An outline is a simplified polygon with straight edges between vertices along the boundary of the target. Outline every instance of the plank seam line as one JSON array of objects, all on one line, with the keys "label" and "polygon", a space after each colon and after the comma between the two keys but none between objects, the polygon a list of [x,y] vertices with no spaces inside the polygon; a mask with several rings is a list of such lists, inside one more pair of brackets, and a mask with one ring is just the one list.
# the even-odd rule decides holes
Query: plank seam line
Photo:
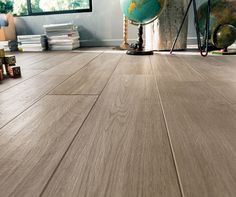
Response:
[{"label": "plank seam line", "polygon": [[[18,114],[14,117],[1,126],[0,125],[0,129],[2,129],[11,122],[15,120],[15,119],[21,115],[30,108],[38,102],[43,98],[48,95],[54,95],[49,93],[51,92],[56,88],[63,83],[68,79],[72,76],[70,76],[68,77],[60,83],[54,87],[50,89],[46,92],[38,97],[38,98],[35,99],[35,101],[24,109],[23,110],[23,111]],[[81,68],[76,72],[76,74],[79,70],[83,68],[97,57],[101,55],[103,53],[101,53],[99,54],[93,58],[88,62]],[[29,79],[24,80],[26,81]],[[75,74],[74,72],[73,76]],[[37,76],[36,74],[35,76]],[[18,83],[17,85],[19,85]]]},{"label": "plank seam line", "polygon": [[23,110],[23,111],[18,114],[14,117],[8,121],[0,127],[0,130],[4,128],[6,126],[11,122],[18,118],[18,117],[28,110],[34,105],[40,101],[40,100],[46,96],[47,96],[47,93],[44,94],[40,96],[36,99],[35,100],[35,101],[24,109]]},{"label": "plank seam line", "polygon": [[[206,85],[219,95],[223,99],[228,103],[226,104],[235,104],[233,103],[223,94],[219,91],[212,85],[210,84],[209,77],[203,73],[203,74],[197,69],[192,66],[185,60],[186,65],[191,69],[197,73],[198,73],[198,75],[202,78],[203,82],[206,82]],[[212,63],[211,65],[213,65]]]},{"label": "plank seam line", "polygon": [[82,94],[84,93],[78,94],[72,94],[74,93],[70,94],[62,94],[52,93],[47,94],[49,95],[53,95],[58,96],[56,95],[61,96],[81,96],[79,95],[84,96],[98,96],[99,94],[100,93],[94,94]]},{"label": "plank seam line", "polygon": [[39,75],[44,72],[46,71],[44,70],[28,78],[17,83],[12,85],[7,88],[2,90],[1,92],[0,90],[0,93],[2,93],[18,85],[22,84],[22,83],[31,79],[34,77],[38,76]]},{"label": "plank seam line", "polygon": [[[38,69],[41,70],[42,71],[24,80],[20,81],[20,82],[13,85],[1,91],[0,92],[1,93],[6,91],[18,85],[22,84],[22,83],[31,79],[43,73],[44,72],[45,72],[55,67],[56,66],[57,66],[66,62],[66,60],[60,63],[61,64],[56,65],[51,68],[43,70],[44,69]],[[54,58],[52,57],[48,57],[46,58],[41,60],[37,60],[37,61],[32,63],[32,65],[34,64],[38,64],[38,63],[43,61],[43,62]],[[33,69],[34,68],[30,69],[27,70],[37,70],[37,69]],[[72,58],[76,57],[76,56],[75,54]]]},{"label": "plank seam line", "polygon": [[[101,92],[97,97],[94,103],[89,111],[87,115],[83,121],[81,125],[78,129],[77,133],[76,133],[68,147],[60,160],[52,173],[42,190],[40,194],[39,193],[39,197],[43,197],[42,196],[46,190],[51,181],[61,164],[65,157],[69,151],[75,140],[80,132],[81,129],[87,120],[90,115],[91,111],[95,108],[94,107],[97,103],[97,102],[101,96],[102,94],[102,93],[109,83],[111,79],[113,74],[120,62],[123,56],[121,56],[117,62],[117,63],[113,71],[108,80],[103,88]],[[96,57],[98,57],[97,55]]]},{"label": "plank seam line", "polygon": [[76,74],[82,70],[84,68],[98,57],[103,54],[103,53],[104,52],[100,53],[86,63],[79,69],[74,73],[71,75],[70,75],[64,80],[48,92],[47,94],[49,94],[54,90],[61,85],[66,81],[71,78]]},{"label": "plank seam line", "polygon": [[162,113],[164,119],[164,123],[166,130],[170,147],[171,149],[171,153],[174,164],[175,169],[178,181],[178,183],[180,191],[182,197],[186,197],[185,196],[182,183],[180,176],[180,174],[178,168],[177,161],[175,155],[172,141],[170,135],[170,131],[167,123],[167,119],[165,113],[163,104],[159,88],[156,77],[156,75],[155,75],[152,63],[150,56],[149,55],[149,60],[151,64],[152,72],[153,73],[156,87],[159,99]]}]

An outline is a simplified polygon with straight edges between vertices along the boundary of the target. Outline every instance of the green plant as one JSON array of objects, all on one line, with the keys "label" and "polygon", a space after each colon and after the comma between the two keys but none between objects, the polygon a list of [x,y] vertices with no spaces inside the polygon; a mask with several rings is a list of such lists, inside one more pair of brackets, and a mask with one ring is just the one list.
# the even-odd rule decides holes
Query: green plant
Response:
[{"label": "green plant", "polygon": [[1,14],[5,14],[13,11],[13,1],[11,0],[1,0],[0,3],[0,12]]}]

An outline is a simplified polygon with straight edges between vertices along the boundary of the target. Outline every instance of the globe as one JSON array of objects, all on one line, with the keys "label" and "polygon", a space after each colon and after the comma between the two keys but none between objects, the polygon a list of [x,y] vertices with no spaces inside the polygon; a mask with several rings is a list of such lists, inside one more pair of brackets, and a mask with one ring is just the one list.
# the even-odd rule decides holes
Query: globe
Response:
[{"label": "globe", "polygon": [[153,51],[144,50],[143,43],[143,37],[142,39],[143,31],[143,25],[145,25],[153,21],[158,17],[160,16],[164,8],[166,0],[120,0],[121,9],[123,13],[132,23],[133,24],[139,25],[138,32],[138,38],[137,42],[133,45],[132,49],[128,50],[127,53],[129,55],[152,55]]},{"label": "globe", "polygon": [[160,15],[163,9],[165,4],[165,0],[120,0],[121,8],[122,11],[124,15],[128,17],[129,20],[134,22],[135,23],[140,24],[144,24],[148,23]]},{"label": "globe", "polygon": [[[211,6],[210,21],[209,30],[210,40],[210,44],[211,44],[217,48],[222,49],[226,48],[235,42],[236,38],[236,1],[230,0],[211,0]],[[205,2],[199,7],[198,12],[199,25],[200,31],[203,35],[205,28],[206,17],[207,9],[207,2]]]}]

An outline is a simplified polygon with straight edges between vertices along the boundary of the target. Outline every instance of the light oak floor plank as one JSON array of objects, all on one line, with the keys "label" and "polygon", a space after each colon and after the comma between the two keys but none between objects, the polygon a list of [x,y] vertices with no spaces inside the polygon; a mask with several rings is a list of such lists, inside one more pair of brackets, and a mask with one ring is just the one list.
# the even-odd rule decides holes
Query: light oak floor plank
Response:
[{"label": "light oak floor plank", "polygon": [[68,75],[58,76],[45,76],[40,74],[13,87],[1,93],[0,94],[0,128],[3,126],[15,117],[33,104],[37,101],[43,96],[62,82],[69,77]]},{"label": "light oak floor plank", "polygon": [[[46,70],[37,70],[36,68],[32,69],[28,69],[34,65],[34,63],[29,63],[30,65],[27,69],[27,65],[23,64],[25,66],[21,67],[22,77],[17,79],[7,79],[1,82],[0,91],[1,92],[2,92],[28,79],[41,73],[43,74],[41,75],[53,75],[51,76],[60,75],[71,75],[73,74],[84,66],[90,61],[96,57],[100,53],[84,53],[76,54],[73,53],[72,57],[71,55],[67,60],[67,58],[59,64],[45,71]],[[48,59],[49,59],[53,57],[54,59],[57,54],[57,53],[53,55],[48,56],[44,53],[41,54],[42,57],[48,57],[43,59],[45,60],[37,60],[42,64],[48,61]],[[30,57],[27,52],[26,56],[32,58]],[[65,53],[65,58],[67,55],[67,53]],[[32,60],[33,60],[35,56],[33,56]],[[36,67],[40,63],[37,63]],[[19,65],[18,62],[17,60],[17,65]]]},{"label": "light oak floor plank", "polygon": [[236,104],[236,84],[235,86],[236,80],[236,68],[235,64],[236,58],[235,56],[216,56],[204,58],[196,56],[188,57],[183,56],[182,59],[185,63],[186,62],[202,76],[206,82],[206,84],[210,85],[212,87],[216,90],[223,96],[232,104]]},{"label": "light oak floor plank", "polygon": [[152,71],[150,61],[149,56],[134,56],[124,55],[119,64],[119,67],[115,70],[114,75],[152,75]]},{"label": "light oak floor plank", "polygon": [[[90,61],[98,55],[97,53],[89,54],[85,54],[79,55],[75,53],[70,53],[68,57],[68,52],[64,53],[60,52],[60,57],[57,56],[58,52],[54,54],[50,53],[50,58],[43,60],[38,63],[32,65],[32,67],[39,64],[44,64],[48,67],[53,67],[47,72],[42,72],[42,70],[37,70],[33,69],[28,72],[28,70],[23,68],[22,73],[22,78],[17,80],[11,79],[4,81],[0,88],[3,92],[0,93],[0,128],[8,122],[26,109],[43,96],[56,87],[66,79],[70,77],[76,70],[84,66]],[[58,65],[54,62],[52,62],[53,59],[58,59],[56,60],[62,62]],[[25,78],[29,77],[35,73],[37,74],[33,77],[24,81]],[[68,69],[66,72],[66,67],[69,63]],[[40,71],[42,73],[37,75]],[[56,66],[56,69],[52,68]],[[29,73],[29,76],[26,74]],[[79,61],[79,63],[76,62]],[[64,67],[64,73],[63,69]]]},{"label": "light oak floor plank", "polygon": [[[64,61],[60,64],[59,64],[44,72],[43,75],[72,75],[82,68],[99,55],[102,53],[84,53],[80,52],[82,53],[74,53],[73,52],[74,56],[67,58],[66,57],[66,61]],[[65,58],[66,56],[68,54],[65,54]]]},{"label": "light oak floor plank", "polygon": [[14,55],[18,61],[25,61],[23,60],[27,61],[29,59],[33,60],[34,58],[37,59],[37,56],[43,56],[43,54],[41,53],[30,53],[14,52],[6,52],[6,55]]},{"label": "light oak floor plank", "polygon": [[[23,78],[5,80],[0,86],[0,196],[27,196],[104,197],[145,197],[164,196],[173,197],[234,197],[236,193],[236,122],[236,89],[235,84],[236,68],[235,64],[236,56],[225,57],[213,56],[205,58],[198,56],[173,55],[133,56],[102,50],[90,49],[86,52],[62,52],[28,53],[16,54],[19,63],[22,64]],[[98,95],[46,95],[59,90],[58,94],[94,94]]]},{"label": "light oak floor plank", "polygon": [[175,155],[177,168],[185,197],[233,197],[236,193],[236,189],[235,185],[236,181],[236,122],[236,112],[220,94],[203,82],[158,82],[159,86],[161,98],[168,127],[169,134]]},{"label": "light oak floor plank", "polygon": [[236,104],[236,82],[230,82],[216,81],[212,81],[207,83],[214,88],[216,90],[223,96],[232,104]]},{"label": "light oak floor plank", "polygon": [[[232,82],[236,82],[236,66],[232,66],[236,63],[233,64],[233,63],[219,61],[215,58],[217,57],[209,57],[205,58],[200,56],[183,56],[183,61],[189,62],[192,68],[196,70],[205,80],[210,81],[215,81]],[[222,57],[222,59],[225,59],[225,57]]]},{"label": "light oak floor plank", "polygon": [[[18,55],[13,53],[11,54],[16,56],[16,61],[17,65],[18,65],[25,69],[32,69],[33,65],[38,63],[42,61],[43,62],[48,60],[46,59],[48,59],[53,56],[52,55],[51,53],[41,52],[43,53],[25,53]],[[55,53],[54,56],[55,58]]]},{"label": "light oak floor plank", "polygon": [[181,57],[173,55],[154,55],[150,57],[153,66],[153,70],[157,80],[166,81],[202,81],[203,79],[200,74],[190,67],[190,62],[184,61]]},{"label": "light oak floor plank", "polygon": [[46,58],[43,58],[43,56],[42,56],[43,60],[35,61],[37,62],[32,63],[30,59],[27,64],[24,64],[21,66],[26,68],[24,69],[30,69],[30,70],[34,69],[47,70],[64,62],[75,56],[76,56],[76,54],[71,52],[53,52],[55,53],[49,52],[51,53],[45,53]]},{"label": "light oak floor plank", "polygon": [[[67,80],[50,93],[51,94],[100,94],[103,89],[108,81],[111,75],[115,69],[117,65],[120,60],[121,56],[120,54],[108,54],[104,53],[91,62],[82,69],[80,70]],[[93,54],[95,53],[90,53]]]},{"label": "light oak floor plank", "polygon": [[4,80],[0,82],[0,93],[12,87],[13,87],[18,84],[21,83],[26,80],[43,72],[45,70],[39,70],[33,69],[35,70],[30,70],[22,68],[21,69],[22,76],[21,78],[13,79],[12,78],[4,79]]},{"label": "light oak floor plank", "polygon": [[39,196],[45,186],[65,153],[70,145],[72,141],[97,98],[96,96],[53,96],[51,95],[44,98],[37,103],[22,114],[9,124],[0,130],[0,195],[5,197],[12,196],[26,197]]},{"label": "light oak floor plank", "polygon": [[54,175],[42,195],[43,197],[64,196],[111,197],[152,197],[156,196],[169,197],[179,197],[181,196],[174,164],[169,143],[156,88],[154,77],[147,75],[114,75],[111,79],[107,87],[105,88],[68,152]]}]

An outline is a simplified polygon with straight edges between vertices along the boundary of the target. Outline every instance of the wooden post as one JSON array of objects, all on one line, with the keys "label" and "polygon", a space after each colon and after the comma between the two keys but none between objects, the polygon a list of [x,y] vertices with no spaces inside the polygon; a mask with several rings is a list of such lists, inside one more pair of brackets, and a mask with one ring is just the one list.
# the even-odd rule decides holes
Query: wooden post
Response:
[{"label": "wooden post", "polygon": [[[172,46],[174,40],[176,36],[181,23],[183,18],[188,4],[188,0],[166,0],[166,5],[165,9],[159,19],[158,19],[151,24],[147,26],[146,31],[146,47],[147,47],[154,50],[170,50]],[[180,35],[175,47],[176,50],[182,50],[186,49],[187,45],[187,35],[188,25],[188,21],[187,19],[183,27]]]},{"label": "wooden post", "polygon": [[129,46],[128,41],[128,19],[125,15],[123,18],[123,41],[121,45],[120,44],[120,49],[122,49],[127,50]]}]

